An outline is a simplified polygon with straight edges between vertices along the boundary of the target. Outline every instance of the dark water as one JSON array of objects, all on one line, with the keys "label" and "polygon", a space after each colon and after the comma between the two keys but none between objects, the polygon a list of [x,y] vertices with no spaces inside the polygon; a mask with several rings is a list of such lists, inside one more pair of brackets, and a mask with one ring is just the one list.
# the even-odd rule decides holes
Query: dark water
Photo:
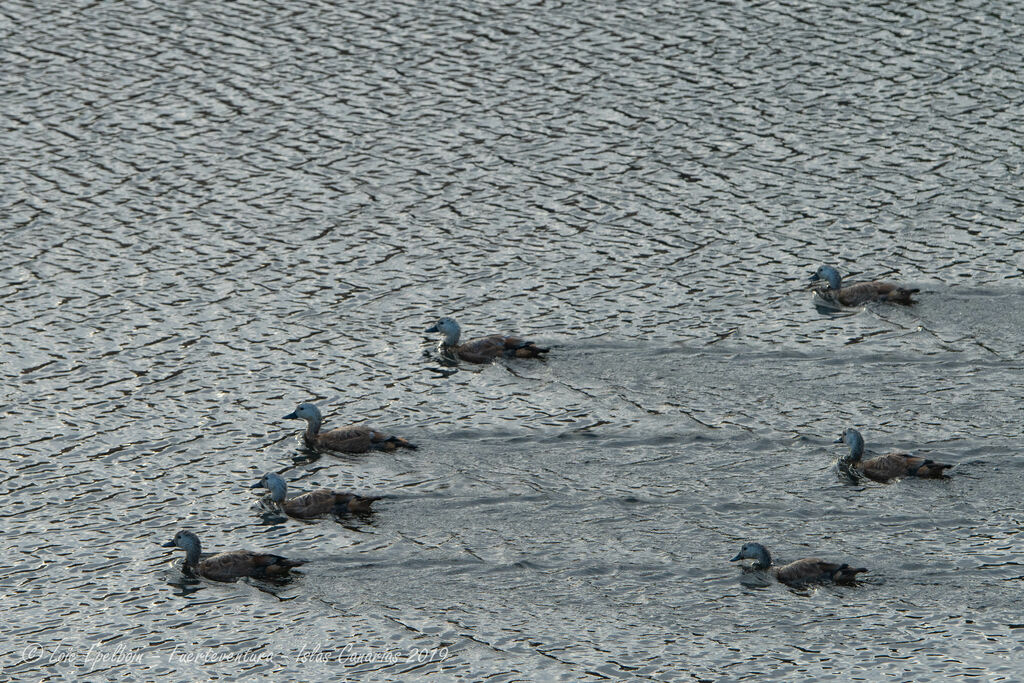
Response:
[{"label": "dark water", "polygon": [[[1019,679],[1024,656],[1021,519],[1024,316],[1022,9],[1014,3],[374,3],[14,3],[0,8],[3,331],[2,531],[3,679],[59,680],[84,675],[172,681],[259,675],[274,680],[433,678],[475,680]],[[207,549],[260,548],[310,560],[302,577],[286,585],[189,583],[177,568],[182,554],[158,547],[183,526],[198,531]],[[870,449],[909,448],[957,464],[949,481],[851,485],[836,477],[834,439],[846,425],[862,428]],[[305,523],[262,514],[246,487],[273,468],[301,492],[320,485],[386,495],[374,517]],[[312,459],[280,416],[311,399],[336,423],[365,420],[418,442],[420,451]],[[554,347],[549,360],[445,369],[422,330],[442,313],[459,317],[467,334],[515,330]],[[759,584],[727,561],[746,539],[766,543],[781,561],[816,554],[872,568],[858,587],[795,589]],[[823,261],[859,277],[891,277],[923,289],[915,308],[872,306],[840,316],[817,310],[804,280]]]}]

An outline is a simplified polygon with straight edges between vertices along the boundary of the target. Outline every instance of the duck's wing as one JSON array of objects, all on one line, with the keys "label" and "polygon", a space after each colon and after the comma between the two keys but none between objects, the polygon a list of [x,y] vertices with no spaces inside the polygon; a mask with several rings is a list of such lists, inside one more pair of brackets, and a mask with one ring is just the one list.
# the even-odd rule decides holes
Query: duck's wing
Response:
[{"label": "duck's wing", "polygon": [[212,556],[199,562],[197,569],[199,574],[207,578],[218,581],[233,581],[243,576],[258,577],[277,577],[286,575],[291,568],[303,564],[302,561],[291,560],[277,555],[242,550],[220,553]]},{"label": "duck's wing", "polygon": [[284,501],[280,507],[290,516],[303,519],[316,517],[334,512],[340,506],[347,502],[348,494],[337,493],[327,489],[322,489],[303,494],[299,496]]},{"label": "duck's wing", "polygon": [[858,573],[867,572],[867,568],[853,568],[846,564],[841,564],[824,561],[818,558],[804,558],[775,569],[773,571],[779,581],[791,585],[817,581],[832,581],[838,583],[847,583],[853,581]]},{"label": "duck's wing", "polygon": [[846,306],[857,306],[872,301],[882,301],[907,304],[914,303],[910,296],[920,290],[913,288],[905,288],[890,282],[875,281],[853,284],[842,288],[838,293],[837,297],[840,303]]},{"label": "duck's wing", "polygon": [[505,343],[506,336],[498,335],[490,335],[490,336],[472,339],[458,345],[452,349],[460,360],[473,363],[488,363],[504,354],[506,348]]},{"label": "duck's wing", "polygon": [[944,469],[948,469],[952,465],[938,463],[926,458],[899,452],[893,452],[864,461],[857,466],[865,475],[877,481],[888,481],[897,477],[914,476],[922,478],[942,478]]},{"label": "duck's wing", "polygon": [[502,356],[523,358],[536,357],[549,351],[549,349],[537,346],[534,342],[510,335],[492,335],[486,337],[476,338],[459,345],[455,350],[459,358],[468,362],[485,363]]},{"label": "duck's wing", "polygon": [[898,452],[880,456],[894,462],[893,467],[902,469],[900,476],[914,476],[922,478],[942,478],[944,470],[953,466],[951,465],[938,463],[930,459],[905,453]]},{"label": "duck's wing", "polygon": [[909,454],[894,452],[872,458],[868,460],[861,461],[857,466],[866,476],[876,481],[884,482],[907,475]]},{"label": "duck's wing", "polygon": [[845,306],[858,306],[871,301],[881,298],[882,294],[878,285],[881,283],[869,282],[864,282],[851,285],[841,288],[835,296],[841,304]]},{"label": "duck's wing", "polygon": [[342,452],[361,453],[368,451],[371,447],[373,429],[360,425],[348,425],[317,434],[315,445],[321,447]]}]

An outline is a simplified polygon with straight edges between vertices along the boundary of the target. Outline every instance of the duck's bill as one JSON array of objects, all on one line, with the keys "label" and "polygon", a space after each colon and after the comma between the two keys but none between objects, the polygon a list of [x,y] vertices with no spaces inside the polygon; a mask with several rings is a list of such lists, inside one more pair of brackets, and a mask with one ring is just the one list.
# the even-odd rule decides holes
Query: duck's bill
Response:
[{"label": "duck's bill", "polygon": [[730,560],[730,562],[733,562],[738,561],[742,559],[741,554],[737,554],[735,557]]},{"label": "duck's bill", "polygon": [[168,548],[172,548],[177,546],[173,540],[163,544],[162,543],[160,547]]},{"label": "duck's bill", "polygon": [[254,484],[249,487],[250,489],[254,489],[263,488],[263,482],[261,481]]},{"label": "duck's bill", "polygon": [[813,273],[808,279],[808,281],[817,281],[821,279],[819,275],[817,273]]},{"label": "duck's bill", "polygon": [[428,333],[435,332],[441,332],[438,328],[437,324],[434,325],[426,329],[424,332]]},{"label": "duck's bill", "polygon": [[832,442],[833,443],[837,444],[844,443],[844,438],[845,437],[841,436],[839,438]]},{"label": "duck's bill", "polygon": [[294,411],[284,416],[283,417],[282,419],[299,419],[297,414],[296,411]]}]

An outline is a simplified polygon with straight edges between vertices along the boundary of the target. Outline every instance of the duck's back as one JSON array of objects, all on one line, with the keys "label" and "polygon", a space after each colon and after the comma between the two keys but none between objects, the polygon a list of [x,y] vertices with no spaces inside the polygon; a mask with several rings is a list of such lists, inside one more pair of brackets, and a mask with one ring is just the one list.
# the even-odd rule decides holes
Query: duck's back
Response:
[{"label": "duck's back", "polygon": [[232,581],[245,576],[261,578],[266,577],[278,577],[286,575],[292,567],[299,566],[304,562],[287,559],[276,555],[243,550],[220,553],[209,557],[200,561],[197,568],[199,574],[207,578],[218,581]]},{"label": "duck's back", "polygon": [[289,516],[300,518],[311,518],[334,512],[339,505],[347,504],[349,494],[339,493],[326,489],[314,490],[283,502],[282,507]]},{"label": "duck's back", "polygon": [[902,287],[890,282],[870,282],[858,283],[843,287],[835,295],[840,304],[847,306],[856,306],[873,301],[881,301],[908,304],[914,303],[910,296],[920,290]]},{"label": "duck's back", "polygon": [[318,433],[310,445],[350,453],[362,453],[370,450],[372,443],[372,434],[373,430],[368,427],[360,425],[349,425]]},{"label": "duck's back", "polygon": [[547,348],[539,347],[534,343],[515,336],[505,335],[492,335],[484,337],[475,338],[460,344],[454,349],[459,358],[468,362],[485,363],[504,356],[525,358],[536,357],[547,352]]},{"label": "duck's back", "polygon": [[780,582],[788,584],[797,584],[816,581],[832,581],[838,583],[843,583],[853,581],[857,573],[869,571],[864,568],[852,568],[845,564],[841,564],[824,561],[818,558],[805,558],[774,569],[774,573]]},{"label": "duck's back", "polygon": [[885,482],[898,477],[913,476],[924,478],[939,478],[943,476],[943,470],[951,466],[934,462],[929,459],[900,452],[893,452],[864,461],[858,464],[858,468],[868,477],[876,481]]}]

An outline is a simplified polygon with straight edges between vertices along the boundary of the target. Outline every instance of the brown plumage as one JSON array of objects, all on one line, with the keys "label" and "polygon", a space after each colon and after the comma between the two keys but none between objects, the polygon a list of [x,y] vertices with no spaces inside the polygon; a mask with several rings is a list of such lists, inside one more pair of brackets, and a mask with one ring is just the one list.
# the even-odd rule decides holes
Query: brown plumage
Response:
[{"label": "brown plumage", "polygon": [[309,518],[337,512],[365,513],[370,512],[372,502],[379,499],[375,497],[370,498],[362,497],[353,494],[333,491],[326,489],[321,489],[284,500],[281,505],[283,511],[290,516],[298,518]]},{"label": "brown plumage", "polygon": [[456,321],[448,317],[443,317],[425,332],[440,332],[446,336],[441,346],[443,352],[451,354],[460,360],[472,363],[489,363],[498,358],[536,358],[549,351],[549,348],[541,347],[530,341],[515,336],[498,334],[472,339],[459,344],[461,329]]},{"label": "brown plumage", "polygon": [[821,266],[811,278],[811,280],[824,280],[829,284],[825,286],[816,288],[815,292],[825,300],[844,306],[852,307],[861,305],[872,301],[903,304],[913,304],[912,294],[919,292],[918,288],[906,288],[890,282],[876,281],[853,284],[843,287],[838,271],[830,266]]},{"label": "brown plumage", "polygon": [[839,584],[855,582],[857,573],[868,572],[867,568],[853,568],[846,564],[841,564],[824,561],[817,558],[804,558],[779,567],[773,567],[769,569],[780,582],[792,585],[810,582],[829,581]]},{"label": "brown plumage", "polygon": [[271,491],[270,499],[286,514],[292,517],[303,519],[313,518],[328,514],[359,513],[371,513],[371,504],[380,497],[363,497],[348,493],[322,489],[303,494],[290,499],[286,498],[287,484],[277,473],[268,472],[252,488],[265,488]]},{"label": "brown plumage", "polygon": [[491,335],[491,336],[473,339],[452,347],[448,347],[448,350],[461,360],[472,363],[488,363],[499,357],[536,358],[550,349],[539,347],[533,343],[513,336]]},{"label": "brown plumage", "polygon": [[870,479],[881,482],[886,482],[897,477],[915,476],[921,478],[943,478],[944,470],[952,466],[938,463],[922,457],[913,456],[906,453],[894,452],[872,458],[852,463],[851,466],[861,472]]},{"label": "brown plumage", "polygon": [[791,586],[812,582],[831,582],[839,584],[847,584],[855,582],[857,573],[868,572],[867,568],[853,568],[848,565],[829,562],[816,558],[804,558],[779,567],[773,566],[771,557],[767,549],[759,543],[745,543],[738,554],[731,561],[738,561],[744,559],[754,559],[753,569],[767,570],[781,582]]},{"label": "brown plumage", "polygon": [[953,465],[938,463],[922,457],[899,452],[894,452],[864,460],[864,441],[859,431],[851,428],[845,430],[835,443],[846,443],[850,448],[850,453],[840,459],[840,464],[875,481],[887,482],[893,479],[912,476],[920,478],[938,479],[944,477],[944,471]]},{"label": "brown plumage", "polygon": [[198,537],[190,531],[182,530],[177,533],[172,541],[162,547],[177,547],[186,550],[185,571],[213,580],[225,582],[237,580],[242,577],[269,578],[281,578],[287,576],[292,568],[303,565],[304,561],[292,560],[276,555],[243,550],[219,553],[201,559],[201,545]]},{"label": "brown plumage", "polygon": [[390,451],[400,448],[417,449],[415,445],[404,439],[389,435],[379,430],[364,425],[352,425],[337,428],[321,433],[322,416],[318,408],[310,403],[302,403],[291,413],[282,419],[303,419],[307,421],[307,428],[303,435],[306,445],[315,449],[326,449],[349,453],[362,453],[372,450]]}]

